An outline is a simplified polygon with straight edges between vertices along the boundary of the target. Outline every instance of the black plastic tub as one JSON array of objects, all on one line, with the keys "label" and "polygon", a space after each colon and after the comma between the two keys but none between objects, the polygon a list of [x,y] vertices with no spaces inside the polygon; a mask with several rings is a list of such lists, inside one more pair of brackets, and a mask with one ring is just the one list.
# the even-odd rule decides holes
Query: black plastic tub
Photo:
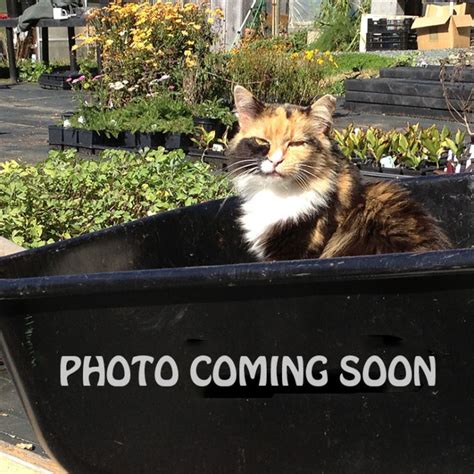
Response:
[{"label": "black plastic tub", "polygon": [[223,137],[227,127],[218,119],[206,117],[193,117],[193,120],[195,127],[204,129],[208,133],[214,131],[216,140]]},{"label": "black plastic tub", "polygon": [[49,125],[48,129],[48,133],[49,137],[48,139],[49,145],[63,145],[64,141],[63,140],[63,130],[64,130],[62,126],[53,125]]},{"label": "black plastic tub", "polygon": [[169,133],[165,135],[165,140],[164,147],[168,150],[182,149],[187,150],[191,144],[191,140],[189,136],[183,133]]},{"label": "black plastic tub", "polygon": [[[328,472],[389,473],[412,472],[470,472],[474,463],[472,440],[474,391],[472,342],[474,294],[473,176],[459,176],[411,179],[401,182],[433,212],[460,249],[420,254],[407,254],[269,263],[252,263],[236,228],[237,200],[230,199],[172,211],[79,238],[0,259],[0,313],[1,343],[8,367],[32,423],[43,445],[71,473],[307,473]],[[407,372],[393,372],[393,377],[371,386],[381,373],[370,371],[353,388],[342,383],[341,361],[351,354],[360,360],[352,365],[361,372],[369,357],[376,356],[388,370],[397,356],[404,357],[415,375],[419,358],[433,371],[396,387],[394,380],[403,380]],[[289,357],[297,367],[301,356],[306,371],[300,385],[282,365],[271,366],[272,357]],[[258,371],[254,382],[248,371],[233,371],[246,356],[253,362],[261,355],[269,369]],[[307,374],[309,361],[316,355],[326,356],[308,374],[327,382],[318,387]],[[84,371],[89,355],[94,366],[103,358],[106,375]],[[141,378],[133,357],[148,356]],[[178,370],[177,379],[169,364],[174,362]],[[248,382],[225,384],[235,378]],[[195,376],[189,371],[199,361]],[[218,360],[223,365],[213,375]]]}]

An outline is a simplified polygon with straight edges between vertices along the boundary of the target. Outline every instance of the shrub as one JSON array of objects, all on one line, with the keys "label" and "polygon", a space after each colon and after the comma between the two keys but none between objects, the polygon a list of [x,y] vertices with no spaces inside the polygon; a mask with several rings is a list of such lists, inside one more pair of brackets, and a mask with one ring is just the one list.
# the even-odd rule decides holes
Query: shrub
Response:
[{"label": "shrub", "polygon": [[233,83],[238,83],[250,89],[257,97],[267,102],[302,104],[309,104],[321,93],[321,82],[323,78],[324,65],[336,64],[330,52],[323,53],[317,50],[310,50],[298,52],[290,52],[284,42],[269,43],[265,42],[245,44],[240,48],[232,51],[228,63],[228,68],[230,79]]},{"label": "shrub", "polygon": [[25,247],[35,247],[94,231],[169,209],[227,196],[229,192],[227,180],[221,175],[214,175],[207,163],[187,161],[182,151],[167,153],[161,149],[137,154],[115,151],[104,152],[97,160],[80,159],[74,152],[51,152],[47,160],[36,165],[23,164],[13,161],[0,164],[0,227],[2,235]]},{"label": "shrub", "polygon": [[118,0],[104,8],[93,10],[89,17],[89,23],[92,28],[91,35],[83,38],[83,45],[94,45],[102,48],[102,66],[108,88],[107,101],[103,106],[121,106],[138,96],[146,96],[155,93],[160,79],[165,75],[170,76],[170,86],[181,89],[184,82],[193,76],[193,71],[204,59],[209,52],[216,35],[216,24],[222,16],[221,9],[212,10],[202,3],[197,4],[191,3],[183,5],[161,2],[153,3],[122,3]]},{"label": "shrub", "polygon": [[349,0],[322,0],[320,14],[316,20],[316,25],[320,31],[319,37],[315,43],[315,46],[321,49],[328,49],[332,51],[352,51],[357,49],[359,45],[359,34],[361,17],[362,13],[367,13],[370,9],[370,0],[363,0],[358,8],[354,8],[354,4]]}]

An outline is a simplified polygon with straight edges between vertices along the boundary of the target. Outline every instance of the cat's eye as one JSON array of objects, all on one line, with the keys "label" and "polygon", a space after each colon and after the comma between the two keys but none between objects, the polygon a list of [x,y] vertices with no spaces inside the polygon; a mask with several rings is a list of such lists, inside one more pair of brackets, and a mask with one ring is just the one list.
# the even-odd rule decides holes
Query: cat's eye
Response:
[{"label": "cat's eye", "polygon": [[257,144],[257,145],[262,146],[268,146],[271,144],[266,140],[261,138],[255,137],[254,139]]},{"label": "cat's eye", "polygon": [[288,147],[298,147],[303,146],[309,143],[306,141],[293,141],[288,143]]}]

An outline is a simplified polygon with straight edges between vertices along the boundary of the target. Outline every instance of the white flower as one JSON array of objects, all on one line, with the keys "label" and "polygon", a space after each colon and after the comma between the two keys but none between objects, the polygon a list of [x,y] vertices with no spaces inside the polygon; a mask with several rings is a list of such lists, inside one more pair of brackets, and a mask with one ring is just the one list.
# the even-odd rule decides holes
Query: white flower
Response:
[{"label": "white flower", "polygon": [[72,125],[70,120],[69,119],[65,119],[67,120],[64,120],[63,125],[64,128],[71,128]]},{"label": "white flower", "polygon": [[118,81],[117,82],[111,83],[109,85],[110,88],[114,90],[120,90],[124,88],[125,86],[124,82]]},{"label": "white flower", "polygon": [[86,121],[84,117],[82,116],[81,115],[78,119],[78,121],[80,124],[84,124]]},{"label": "white flower", "polygon": [[171,78],[171,76],[166,74],[160,77],[161,78],[154,79],[148,84],[152,85],[155,85],[161,82],[163,82]]}]

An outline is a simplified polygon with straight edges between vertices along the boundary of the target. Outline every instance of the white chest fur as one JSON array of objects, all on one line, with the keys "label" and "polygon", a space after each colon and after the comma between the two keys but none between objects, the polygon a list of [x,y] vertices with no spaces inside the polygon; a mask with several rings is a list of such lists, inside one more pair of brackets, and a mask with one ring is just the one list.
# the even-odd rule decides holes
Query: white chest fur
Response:
[{"label": "white chest fur", "polygon": [[254,182],[244,178],[236,180],[236,186],[244,201],[242,207],[243,213],[240,220],[244,233],[244,237],[250,246],[250,250],[259,258],[265,258],[264,237],[273,226],[290,222],[297,222],[301,219],[327,205],[327,193],[322,194],[315,190],[302,190],[299,186],[290,189],[283,187],[278,183],[272,186]]}]

